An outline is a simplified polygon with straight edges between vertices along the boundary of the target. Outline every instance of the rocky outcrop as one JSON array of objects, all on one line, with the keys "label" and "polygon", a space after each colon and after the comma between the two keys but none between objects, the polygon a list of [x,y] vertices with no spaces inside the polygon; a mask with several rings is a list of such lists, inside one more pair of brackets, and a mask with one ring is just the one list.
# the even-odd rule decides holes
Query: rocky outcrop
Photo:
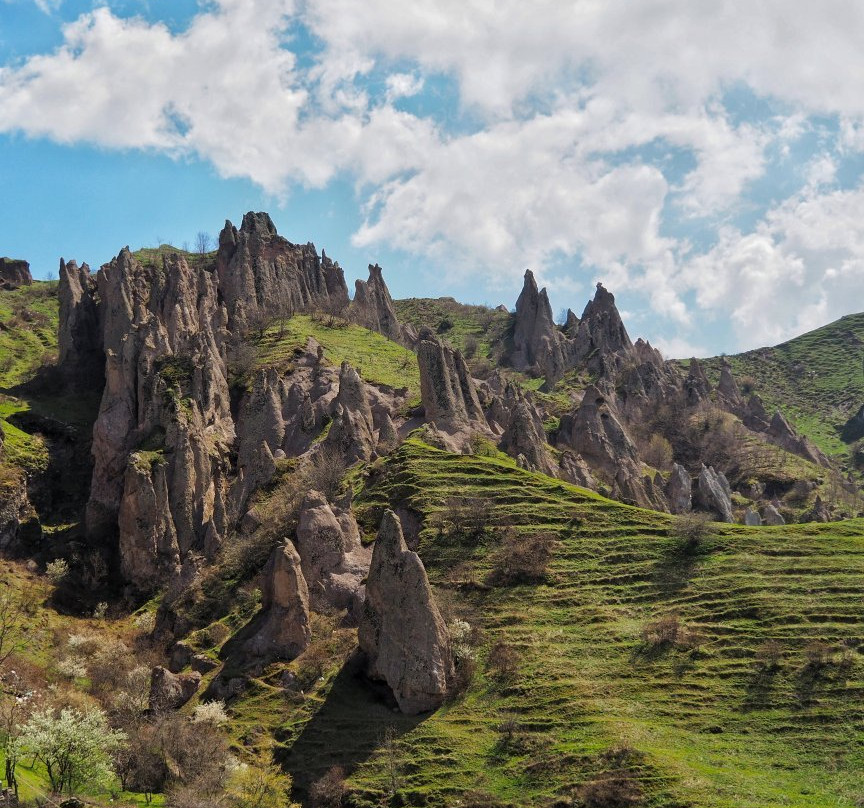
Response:
[{"label": "rocky outcrop", "polygon": [[343,457],[348,465],[358,460],[369,460],[376,446],[372,412],[360,375],[346,362],[342,362],[339,380],[339,391],[335,401],[335,410],[332,424],[326,439],[326,445],[331,447]]},{"label": "rocky outcrop", "polygon": [[786,524],[785,520],[776,507],[776,506],[771,503],[767,503],[762,510],[762,519],[765,525],[774,526],[784,525]]},{"label": "rocky outcrop", "polygon": [[263,613],[258,624],[256,633],[245,645],[246,653],[258,658],[291,660],[304,651],[311,641],[311,630],[309,622],[309,593],[301,567],[300,557],[292,545],[288,543],[273,550],[263,574],[262,599]]},{"label": "rocky outcrop", "polygon": [[[103,541],[117,535],[119,509],[124,499],[131,513],[147,511],[148,504],[135,505],[130,499],[148,490],[135,475],[126,476],[129,455],[141,447],[164,453],[168,504],[182,558],[192,550],[211,556],[217,551],[225,530],[228,458],[234,438],[224,356],[226,312],[220,304],[215,275],[203,269],[192,269],[180,254],[166,255],[162,266],[142,266],[126,248],[110,263],[101,268],[97,277],[101,342],[105,356],[105,384],[100,409],[93,431],[93,474],[86,518],[87,530],[92,539]],[[126,536],[131,544],[140,547],[147,543],[147,538]],[[123,493],[127,480],[137,493]]]},{"label": "rocky outcrop", "polygon": [[665,494],[670,510],[673,514],[681,514],[689,512],[692,508],[692,481],[685,468],[675,462],[665,486]]},{"label": "rocky outcrop", "polygon": [[471,426],[485,430],[487,427],[474,382],[471,377],[461,352],[443,344],[430,329],[424,328],[420,331],[417,350],[421,387],[421,398],[427,422],[432,422],[441,430],[452,432],[461,430]]},{"label": "rocky outcrop", "polygon": [[548,387],[552,386],[563,374],[565,367],[564,356],[561,346],[561,335],[555,325],[549,300],[545,289],[538,291],[537,283],[531,271],[526,269],[522,291],[517,301],[513,329],[513,348],[508,360],[516,370],[533,372],[546,377]]},{"label": "rocky outcrop", "polygon": [[228,221],[220,234],[216,265],[220,291],[227,307],[228,324],[232,331],[243,331],[249,328],[257,328],[272,318],[310,309],[319,309],[333,312],[346,311],[348,304],[348,292],[342,269],[323,254],[319,257],[313,245],[294,245],[279,235],[268,213],[245,213],[239,230]]},{"label": "rocky outcrop", "polygon": [[583,364],[590,370],[600,375],[613,375],[617,365],[616,358],[621,358],[632,353],[633,346],[616,306],[614,295],[606,290],[602,284],[598,282],[593,300],[589,301],[583,312],[577,333],[570,351],[572,356],[571,364]]},{"label": "rocky outcrop", "polygon": [[611,486],[613,495],[633,504],[664,510],[665,503],[653,500],[651,494],[646,490],[635,445],[604,396],[592,385],[586,389],[581,403],[575,411],[562,417],[558,435],[558,444],[572,449],[586,461],[594,474]]},{"label": "rocky outcrop", "polygon": [[392,299],[382,275],[382,268],[376,264],[369,266],[369,277],[367,281],[357,280],[355,284],[355,295],[350,307],[349,312],[352,320],[395,341],[402,341],[403,336]]},{"label": "rocky outcrop", "polygon": [[805,438],[798,435],[780,412],[776,411],[770,423],[767,434],[772,443],[789,452],[797,455],[817,465],[828,467],[830,463],[825,455]]},{"label": "rocky outcrop", "polygon": [[748,508],[745,513],[744,518],[744,524],[748,526],[761,526],[762,522],[761,518],[758,512],[750,508]]},{"label": "rocky outcrop", "polygon": [[[26,476],[22,473],[14,473],[0,488],[0,551],[19,551],[22,546],[31,544],[35,547],[42,535],[42,529],[37,515],[28,497]],[[0,450],[2,450],[2,440],[0,440]]]},{"label": "rocky outcrop", "polygon": [[695,497],[697,503],[706,510],[715,514],[719,521],[731,523],[733,519],[730,487],[724,474],[715,472],[714,467],[706,467],[703,463],[697,482]]},{"label": "rocky outcrop", "polygon": [[852,443],[864,437],[864,405],[862,405],[852,417],[848,419],[844,425],[840,436],[843,441],[847,443]]},{"label": "rocky outcrop", "polygon": [[366,598],[358,632],[359,646],[366,656],[366,672],[372,679],[384,681],[390,687],[401,711],[409,715],[436,709],[443,703],[454,674],[454,668],[447,629],[435,603],[424,567],[418,555],[407,549],[398,517],[391,511],[386,510],[375,544],[368,578]]},{"label": "rocky outcrop", "polygon": [[9,290],[13,290],[24,286],[28,286],[32,284],[32,277],[30,271],[29,263],[24,260],[13,259],[6,257],[0,257],[0,289]]},{"label": "rocky outcrop", "polygon": [[158,666],[152,669],[149,697],[149,709],[153,712],[159,712],[178,709],[188,702],[199,689],[202,677],[198,671],[176,674],[163,667]]},{"label": "rocky outcrop", "polygon": [[509,418],[508,426],[501,439],[500,448],[517,459],[520,455],[526,460],[526,468],[552,476],[557,476],[558,470],[545,447],[546,436],[541,419],[534,408],[522,397],[515,406]]},{"label": "rocky outcrop", "polygon": [[372,549],[362,547],[359,529],[350,509],[331,504],[321,492],[309,491],[302,505],[297,531],[297,547],[301,560],[302,571],[308,587],[313,607],[325,605],[337,609],[348,609],[350,614],[359,617],[365,591],[363,583],[369,570]]},{"label": "rocky outcrop", "polygon": [[58,295],[59,305],[59,329],[58,336],[59,364],[67,384],[78,390],[99,390],[104,382],[104,369],[105,359],[102,343],[96,300],[96,281],[86,263],[79,267],[75,261],[65,262],[61,257],[59,271]]},{"label": "rocky outcrop", "polygon": [[722,361],[720,377],[717,387],[717,392],[720,399],[732,412],[737,412],[744,404],[742,395],[737,383],[734,378],[730,365],[726,361]]},{"label": "rocky outcrop", "polygon": [[125,580],[142,592],[152,592],[179,573],[180,553],[176,531],[170,510],[165,459],[161,453],[131,454],[126,469],[118,520],[121,572]]},{"label": "rocky outcrop", "polygon": [[683,387],[685,403],[689,406],[694,406],[709,399],[712,388],[701,364],[695,357],[690,360],[689,372],[683,383]]}]

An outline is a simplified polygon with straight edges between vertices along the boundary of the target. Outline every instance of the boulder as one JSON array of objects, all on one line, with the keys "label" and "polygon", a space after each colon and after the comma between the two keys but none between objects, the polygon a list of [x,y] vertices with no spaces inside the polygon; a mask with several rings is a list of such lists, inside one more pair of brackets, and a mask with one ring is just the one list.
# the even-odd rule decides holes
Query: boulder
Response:
[{"label": "boulder", "polygon": [[674,514],[681,514],[689,512],[692,508],[692,481],[685,468],[675,462],[665,486],[665,495],[668,502],[670,511]]},{"label": "boulder", "polygon": [[368,574],[372,552],[371,548],[363,547],[358,526],[350,510],[330,503],[321,492],[309,491],[301,507],[297,531],[297,548],[301,561],[301,566],[313,606],[325,605],[337,609],[347,609],[358,618],[364,594],[363,582]]},{"label": "boulder", "polygon": [[0,257],[0,289],[13,290],[25,286],[33,284],[28,261],[23,260]]},{"label": "boulder", "polygon": [[731,523],[733,521],[731,498],[731,492],[728,482],[722,473],[718,473],[711,467],[706,467],[703,463],[697,482],[695,497],[697,503],[706,510],[714,513],[720,521]]},{"label": "boulder", "polygon": [[415,714],[437,709],[443,702],[455,672],[447,629],[435,603],[424,567],[418,555],[407,548],[398,518],[392,511],[386,510],[375,544],[368,578],[366,598],[358,632],[359,645],[365,655],[367,674],[373,679],[387,682],[402,713]]},{"label": "boulder", "polygon": [[101,388],[104,383],[104,372],[105,358],[100,331],[96,299],[96,282],[86,263],[79,267],[75,261],[66,262],[60,259],[58,290],[59,314],[58,345],[59,355],[58,364],[70,389],[90,392]]},{"label": "boulder", "polygon": [[688,406],[694,406],[709,399],[712,388],[701,364],[696,358],[691,358],[688,374],[683,383],[683,388],[685,401]]},{"label": "boulder", "polygon": [[254,657],[271,660],[278,659],[291,660],[304,651],[311,641],[311,630],[309,622],[309,593],[301,567],[300,557],[292,545],[288,543],[274,549],[263,572],[262,601],[263,612],[256,634],[244,644],[246,652]]},{"label": "boulder", "polygon": [[526,468],[552,476],[557,476],[558,468],[551,458],[546,448],[546,437],[542,422],[538,414],[526,399],[522,398],[516,405],[511,416],[506,430],[501,439],[500,448],[514,457],[524,456],[526,463]]},{"label": "boulder", "polygon": [[163,667],[157,666],[152,669],[149,697],[149,709],[154,712],[159,712],[178,709],[190,700],[199,689],[202,677],[198,671],[175,674]]},{"label": "boulder", "polygon": [[786,524],[785,520],[776,507],[771,503],[767,503],[762,510],[762,519],[765,525],[774,526],[784,525]]},{"label": "boulder", "polygon": [[594,298],[586,305],[570,352],[576,364],[584,364],[590,370],[602,375],[608,375],[610,370],[616,366],[615,355],[628,356],[632,354],[633,346],[616,306],[614,295],[606,290],[602,283],[597,284]]},{"label": "boulder", "polygon": [[748,508],[745,513],[744,518],[744,524],[748,526],[761,526],[762,522],[759,513],[752,509]]}]

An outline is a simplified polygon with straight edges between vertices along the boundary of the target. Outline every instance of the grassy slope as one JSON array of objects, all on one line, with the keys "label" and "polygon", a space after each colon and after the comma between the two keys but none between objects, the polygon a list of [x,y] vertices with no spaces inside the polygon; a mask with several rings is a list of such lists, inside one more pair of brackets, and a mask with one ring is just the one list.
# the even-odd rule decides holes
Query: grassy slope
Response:
[{"label": "grassy slope", "polygon": [[[374,524],[384,502],[403,502],[428,513],[440,508],[444,497],[455,494],[489,497],[493,521],[516,523],[521,531],[552,530],[558,538],[549,585],[458,591],[445,583],[457,564],[470,566],[459,575],[483,581],[494,540],[468,547],[425,531],[420,552],[442,596],[483,627],[485,646],[502,639],[521,652],[518,678],[508,684],[496,683],[481,663],[467,695],[432,715],[417,720],[394,715],[347,674],[331,671],[305,696],[287,697],[278,687],[280,668],[271,670],[234,709],[242,725],[272,723],[286,751],[286,764],[301,786],[335,763],[347,767],[362,804],[379,805],[393,773],[408,804],[451,805],[468,790],[476,789],[517,805],[547,805],[608,768],[602,753],[619,745],[634,748],[646,756],[636,768],[648,806],[852,806],[864,793],[861,690],[864,681],[861,598],[864,593],[864,524],[860,522],[753,529],[723,525],[699,553],[687,555],[669,534],[669,517],[620,505],[497,459],[453,456],[409,440],[357,502],[362,519]],[[646,649],[640,634],[647,621],[672,613],[701,638],[695,648]],[[780,643],[780,669],[759,675],[754,657],[768,639]],[[805,649],[816,640],[831,646],[824,667],[808,666]],[[507,716],[516,717],[518,748],[505,749],[498,727]],[[398,737],[388,754],[382,741],[386,727],[394,726]]]},{"label": "grassy slope", "polygon": [[420,326],[426,326],[439,333],[445,339],[464,352],[468,338],[473,337],[477,342],[477,356],[484,357],[488,356],[494,345],[503,339],[510,321],[510,315],[484,306],[471,306],[459,303],[451,298],[428,299],[424,298],[412,298],[393,301],[400,323],[412,325],[419,330]]},{"label": "grassy slope", "polygon": [[336,320],[331,328],[325,320],[318,320],[306,315],[297,315],[286,321],[283,328],[277,325],[270,328],[259,343],[259,361],[262,366],[290,364],[296,350],[303,350],[310,335],[324,347],[326,359],[337,365],[346,359],[369,383],[390,385],[395,388],[408,387],[419,400],[420,381],[416,356],[413,352],[377,333],[360,326]]},{"label": "grassy slope", "polygon": [[[840,428],[864,402],[864,372],[861,367],[864,356],[864,314],[851,315],[773,348],[763,348],[727,358],[738,381],[750,376],[755,384],[755,390],[763,399],[769,412],[780,407],[798,430],[809,437],[827,453],[842,454],[847,450],[838,435]],[[720,358],[705,360],[706,371],[715,382],[719,376]]]}]

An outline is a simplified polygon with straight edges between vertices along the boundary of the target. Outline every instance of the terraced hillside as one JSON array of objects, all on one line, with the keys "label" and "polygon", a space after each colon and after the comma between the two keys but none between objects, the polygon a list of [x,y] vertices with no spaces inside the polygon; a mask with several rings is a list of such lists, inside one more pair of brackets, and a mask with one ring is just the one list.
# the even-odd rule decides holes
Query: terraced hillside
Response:
[{"label": "terraced hillside", "polygon": [[[348,771],[354,805],[493,805],[814,806],[859,804],[864,792],[862,729],[864,550],[864,521],[761,529],[719,526],[695,542],[677,534],[670,517],[622,506],[566,484],[517,469],[508,459],[453,456],[410,439],[389,462],[374,470],[357,502],[362,518],[372,527],[385,504],[401,504],[427,515],[419,549],[450,619],[461,616],[475,628],[476,670],[466,693],[433,715],[414,719],[396,716],[337,663],[303,696],[278,695],[276,668],[232,708],[243,721],[269,714],[275,723],[284,761],[301,790],[334,764]],[[543,583],[511,585],[489,582],[506,526],[525,536],[554,535],[552,559]],[[343,653],[350,641],[329,635],[330,651]],[[304,670],[303,656],[290,669]]]},{"label": "terraced hillside", "polygon": [[[842,427],[864,402],[864,315],[857,314],[844,317],[832,323],[772,348],[762,348],[725,358],[731,366],[736,378],[761,396],[769,410],[780,407],[800,432],[808,436],[828,454],[844,454],[849,450],[840,438]],[[719,375],[721,357],[704,360],[706,371],[715,383]]]}]

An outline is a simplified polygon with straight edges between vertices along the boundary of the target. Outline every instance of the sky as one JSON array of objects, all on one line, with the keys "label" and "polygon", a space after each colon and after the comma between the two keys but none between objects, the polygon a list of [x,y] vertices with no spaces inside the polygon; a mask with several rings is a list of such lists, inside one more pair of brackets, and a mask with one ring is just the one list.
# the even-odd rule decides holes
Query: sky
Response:
[{"label": "sky", "polygon": [[282,235],[294,242],[311,242],[342,264],[350,283],[378,261],[394,297],[449,295],[466,302],[514,306],[526,267],[546,286],[556,315],[569,305],[579,315],[599,280],[614,293],[631,336],[644,336],[670,357],[727,353],[778,343],[864,307],[864,3],[855,0],[329,0],[0,0],[0,254],[29,260],[36,278],[55,277],[60,256],[99,267],[126,246],[194,244],[198,231],[216,236],[227,218],[237,224],[247,210],[268,210]]}]

